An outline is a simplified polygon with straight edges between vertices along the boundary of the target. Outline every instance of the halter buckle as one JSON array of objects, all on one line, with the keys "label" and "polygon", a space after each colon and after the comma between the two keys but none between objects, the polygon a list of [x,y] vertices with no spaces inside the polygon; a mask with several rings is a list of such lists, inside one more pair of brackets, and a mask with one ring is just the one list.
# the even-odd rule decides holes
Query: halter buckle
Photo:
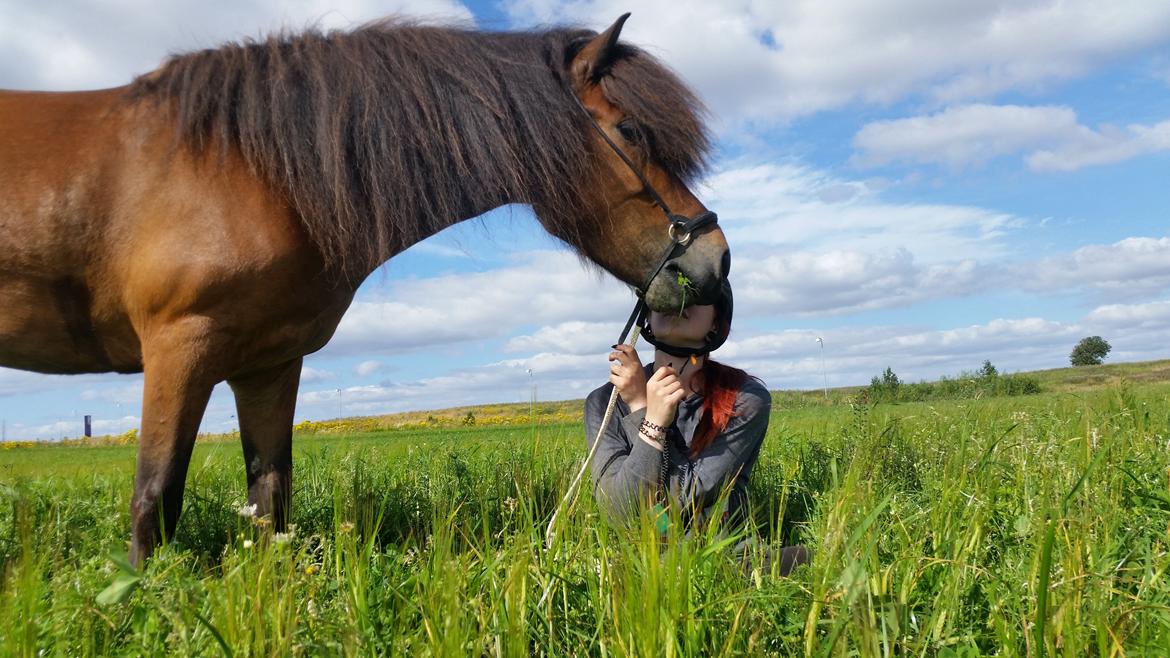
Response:
[{"label": "halter buckle", "polygon": [[668,228],[668,235],[674,242],[684,247],[688,246],[692,236],[691,232],[685,231],[686,225],[684,222],[672,222]]}]

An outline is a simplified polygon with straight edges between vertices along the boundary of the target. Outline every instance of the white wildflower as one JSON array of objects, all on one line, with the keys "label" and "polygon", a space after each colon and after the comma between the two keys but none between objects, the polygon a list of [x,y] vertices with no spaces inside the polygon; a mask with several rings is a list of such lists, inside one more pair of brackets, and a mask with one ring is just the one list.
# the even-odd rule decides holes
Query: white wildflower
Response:
[{"label": "white wildflower", "polygon": [[290,527],[289,532],[278,532],[273,535],[273,541],[277,544],[286,544],[291,542],[295,537],[295,529]]},{"label": "white wildflower", "polygon": [[247,518],[251,518],[255,517],[258,508],[258,504],[253,504],[249,505],[245,504],[239,508],[238,513],[241,517]]},{"label": "white wildflower", "polygon": [[253,540],[249,539],[247,539],[243,541],[243,548],[248,549],[253,548],[254,544]]}]

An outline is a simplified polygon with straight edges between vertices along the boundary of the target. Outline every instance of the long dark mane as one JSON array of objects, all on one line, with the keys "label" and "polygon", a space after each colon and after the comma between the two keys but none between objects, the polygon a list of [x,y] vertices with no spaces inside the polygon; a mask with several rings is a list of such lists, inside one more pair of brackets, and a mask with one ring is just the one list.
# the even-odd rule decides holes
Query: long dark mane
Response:
[{"label": "long dark mane", "polygon": [[[486,211],[508,200],[532,203],[552,232],[578,248],[588,236],[579,223],[582,195],[574,186],[590,180],[586,122],[570,96],[566,59],[593,33],[577,29],[492,33],[384,20],[347,32],[287,34],[176,56],[157,71],[134,81],[130,97],[161,99],[173,103],[179,136],[195,149],[237,147],[253,170],[284,192],[331,268],[350,274],[363,275],[400,250],[470,214]],[[708,144],[699,101],[669,70],[641,50],[626,46],[602,86],[610,101],[641,122],[653,160],[685,181],[702,171]]]}]

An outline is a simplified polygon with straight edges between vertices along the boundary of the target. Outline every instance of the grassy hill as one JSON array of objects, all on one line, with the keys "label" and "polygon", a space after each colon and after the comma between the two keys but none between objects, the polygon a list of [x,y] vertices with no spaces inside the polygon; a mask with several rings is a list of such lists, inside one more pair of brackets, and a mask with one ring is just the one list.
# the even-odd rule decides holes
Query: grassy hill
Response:
[{"label": "grassy hill", "polygon": [[1044,391],[1070,392],[1097,389],[1118,384],[1124,381],[1137,384],[1170,382],[1170,360],[1108,364],[1096,366],[1074,367],[1035,371],[1029,374],[1039,379]]},{"label": "grassy hill", "polygon": [[[306,421],[296,427],[300,433],[322,434],[475,425],[526,425],[530,423],[549,424],[580,422],[582,418],[583,399],[559,401],[480,405],[324,421]],[[1097,366],[1073,367],[1016,373],[1012,374],[1032,377],[1038,380],[1043,393],[1072,392],[1091,390],[1112,386],[1125,381],[1136,384],[1170,383],[1170,360],[1108,364]],[[827,398],[823,389],[805,390],[772,390],[775,407],[782,408],[844,404],[855,398],[865,386],[829,388]]]}]

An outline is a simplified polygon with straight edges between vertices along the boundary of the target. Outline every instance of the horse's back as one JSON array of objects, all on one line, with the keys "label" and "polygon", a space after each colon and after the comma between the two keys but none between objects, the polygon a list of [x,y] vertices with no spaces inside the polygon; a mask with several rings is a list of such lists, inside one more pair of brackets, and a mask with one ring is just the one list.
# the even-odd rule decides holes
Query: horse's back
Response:
[{"label": "horse's back", "polygon": [[116,119],[114,110],[118,96],[117,89],[93,92],[71,92],[65,93],[0,91],[0,209],[0,243],[10,247],[0,251],[0,270],[15,270],[24,272],[63,273],[76,268],[85,248],[85,239],[94,237],[92,231],[108,213],[108,176]]}]

